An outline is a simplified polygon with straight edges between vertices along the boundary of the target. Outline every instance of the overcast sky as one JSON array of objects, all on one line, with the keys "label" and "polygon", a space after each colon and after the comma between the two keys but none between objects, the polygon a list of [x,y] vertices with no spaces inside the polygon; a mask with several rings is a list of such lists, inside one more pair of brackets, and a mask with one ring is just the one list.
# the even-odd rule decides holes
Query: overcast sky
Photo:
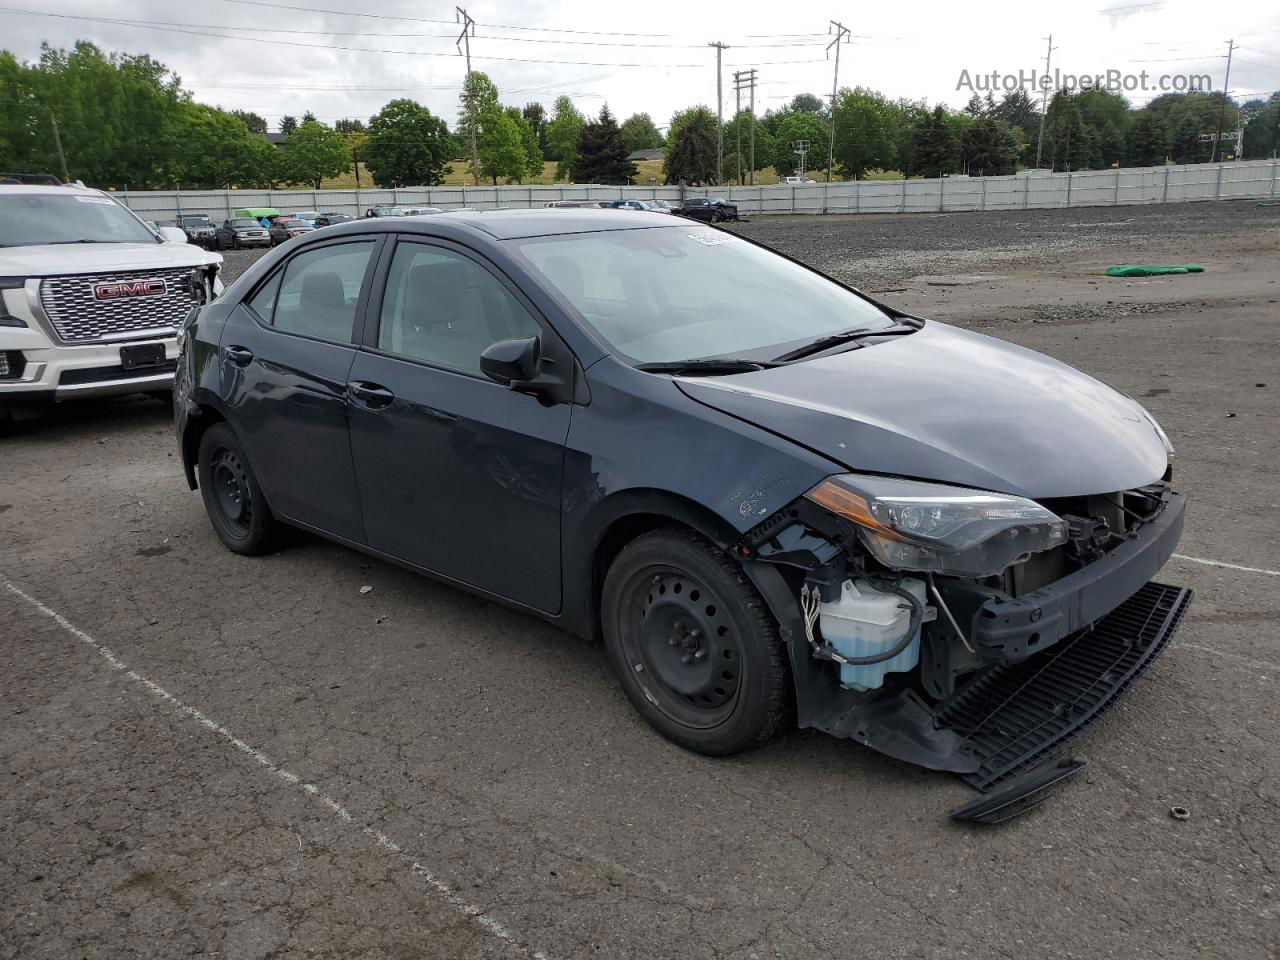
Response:
[{"label": "overcast sky", "polygon": [[[730,45],[724,53],[725,115],[733,110],[732,72],[758,67],[757,110],[779,105],[798,92],[830,95],[833,63],[826,56],[828,17],[842,19],[853,37],[841,50],[840,85],[864,85],[889,95],[964,106],[971,90],[956,88],[962,75],[1013,74],[1043,67],[1047,35],[1053,34],[1053,66],[1071,74],[1123,73],[1208,74],[1215,90],[1223,88],[1227,39],[1238,41],[1229,87],[1240,98],[1280,90],[1280,4],[1272,0],[1160,0],[1096,0],[1080,4],[993,0],[982,5],[939,2],[884,4],[831,3],[828,8],[760,0],[708,3],[655,0],[639,5],[583,0],[526,0],[520,4],[473,0],[473,67],[490,74],[506,104],[549,103],[559,94],[569,94],[587,114],[597,112],[605,100],[619,117],[646,110],[663,127],[675,110],[697,103],[716,106],[715,40]],[[109,51],[147,52],[175,70],[199,101],[258,112],[275,128],[281,116],[312,111],[324,122],[352,116],[366,119],[390,98],[412,97],[453,123],[465,64],[455,51],[454,5],[428,0],[201,0],[200,4],[156,0],[0,0],[0,45],[22,59],[36,59],[42,40],[59,47],[87,38]],[[1128,94],[1137,105],[1158,94],[1150,90]],[[332,12],[343,6],[369,14]]]}]

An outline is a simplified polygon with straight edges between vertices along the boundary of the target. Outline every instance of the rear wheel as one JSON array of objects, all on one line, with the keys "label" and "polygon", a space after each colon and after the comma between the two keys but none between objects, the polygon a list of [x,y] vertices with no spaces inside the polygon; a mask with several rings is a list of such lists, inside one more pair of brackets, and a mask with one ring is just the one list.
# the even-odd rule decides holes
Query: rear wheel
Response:
[{"label": "rear wheel", "polygon": [[201,439],[198,458],[199,487],[212,527],[227,548],[240,554],[255,555],[269,551],[274,544],[278,526],[268,508],[259,485],[241,445],[230,428],[224,422],[210,426]]},{"label": "rear wheel", "polygon": [[687,530],[664,529],[644,535],[625,547],[607,572],[602,599],[602,619],[609,656],[629,699],[645,719],[663,735],[687,749],[710,755],[726,755],[763,744],[778,732],[789,711],[789,691],[784,651],[774,620],[740,566],[704,538]]}]

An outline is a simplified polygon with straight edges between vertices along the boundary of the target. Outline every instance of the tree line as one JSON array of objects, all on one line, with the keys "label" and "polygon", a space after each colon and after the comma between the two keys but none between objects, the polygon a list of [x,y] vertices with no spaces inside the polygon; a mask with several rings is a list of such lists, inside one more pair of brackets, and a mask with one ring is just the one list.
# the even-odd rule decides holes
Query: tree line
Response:
[{"label": "tree line", "polygon": [[[1244,126],[1244,158],[1272,157],[1280,147],[1280,93],[1238,104],[1219,93],[1168,94],[1135,110],[1124,97],[1101,90],[1054,94],[1043,115],[1024,91],[970,100],[963,110],[884,96],[862,87],[840,89],[833,106],[814,94],[803,94],[755,119],[745,110],[719,125],[715,112],[703,104],[675,112],[663,135],[648,113],[636,113],[619,123],[606,105],[594,116],[584,115],[566,95],[556,98],[549,111],[541,104],[502,105],[498,88],[484,72],[469,75],[454,126],[410,98],[391,100],[374,117],[323,124],[312,113],[281,118],[279,148],[266,139],[268,123],[255,113],[198,104],[173,72],[148,56],[104,52],[82,41],[69,51],[44,46],[38,61],[27,64],[0,50],[0,171],[60,171],[59,140],[70,177],[103,186],[145,188],[307,185],[363,168],[378,187],[440,184],[458,162],[478,181],[520,183],[542,174],[545,162],[555,163],[555,180],[617,184],[634,182],[638,172],[628,155],[641,149],[663,150],[662,181],[695,185],[749,180],[751,171],[773,167],[781,177],[796,174],[801,158],[796,145],[808,141],[807,169],[847,180],[879,171],[931,177],[960,173],[997,175],[1034,165],[1059,170],[1208,162],[1214,150],[1203,135]],[[832,125],[835,129],[832,171],[825,170]],[[1235,144],[1224,140],[1219,156],[1234,155]],[[717,133],[724,141],[723,162],[718,162]]]}]

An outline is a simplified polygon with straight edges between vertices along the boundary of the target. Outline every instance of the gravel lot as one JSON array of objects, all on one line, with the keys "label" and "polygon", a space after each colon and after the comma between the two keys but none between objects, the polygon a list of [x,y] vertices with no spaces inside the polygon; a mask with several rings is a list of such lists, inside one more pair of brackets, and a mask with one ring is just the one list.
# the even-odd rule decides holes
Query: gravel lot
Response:
[{"label": "gravel lot", "polygon": [[[297,534],[278,556],[247,560],[224,551],[181,477],[169,423],[160,405],[143,399],[70,406],[0,442],[0,958],[545,958],[1118,957],[1275,957],[1280,954],[1279,566],[1280,210],[1241,203],[969,215],[760,219],[737,228],[911,309],[1043,350],[1142,398],[1174,438],[1178,481],[1191,500],[1186,537],[1162,579],[1195,587],[1198,597],[1173,647],[1076,750],[1089,768],[1036,811],[996,830],[956,827],[944,814],[972,795],[956,778],[920,771],[834,738],[793,732],[762,751],[726,761],[694,757],[656,737],[633,712],[609,675],[603,651],[528,618],[320,540]],[[1098,276],[1110,262],[1202,262],[1207,273],[1138,282]],[[228,272],[241,271],[257,254],[227,254]]]}]

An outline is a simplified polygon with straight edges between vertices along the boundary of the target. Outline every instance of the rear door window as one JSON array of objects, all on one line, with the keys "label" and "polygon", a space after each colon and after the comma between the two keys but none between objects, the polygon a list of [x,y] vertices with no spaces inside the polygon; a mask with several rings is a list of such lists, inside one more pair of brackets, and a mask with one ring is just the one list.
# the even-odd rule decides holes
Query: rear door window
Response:
[{"label": "rear door window", "polygon": [[[280,330],[326,340],[353,343],[357,304],[375,245],[375,240],[362,240],[313,248],[291,258],[285,266],[269,322]],[[258,295],[265,293],[270,283]]]}]

